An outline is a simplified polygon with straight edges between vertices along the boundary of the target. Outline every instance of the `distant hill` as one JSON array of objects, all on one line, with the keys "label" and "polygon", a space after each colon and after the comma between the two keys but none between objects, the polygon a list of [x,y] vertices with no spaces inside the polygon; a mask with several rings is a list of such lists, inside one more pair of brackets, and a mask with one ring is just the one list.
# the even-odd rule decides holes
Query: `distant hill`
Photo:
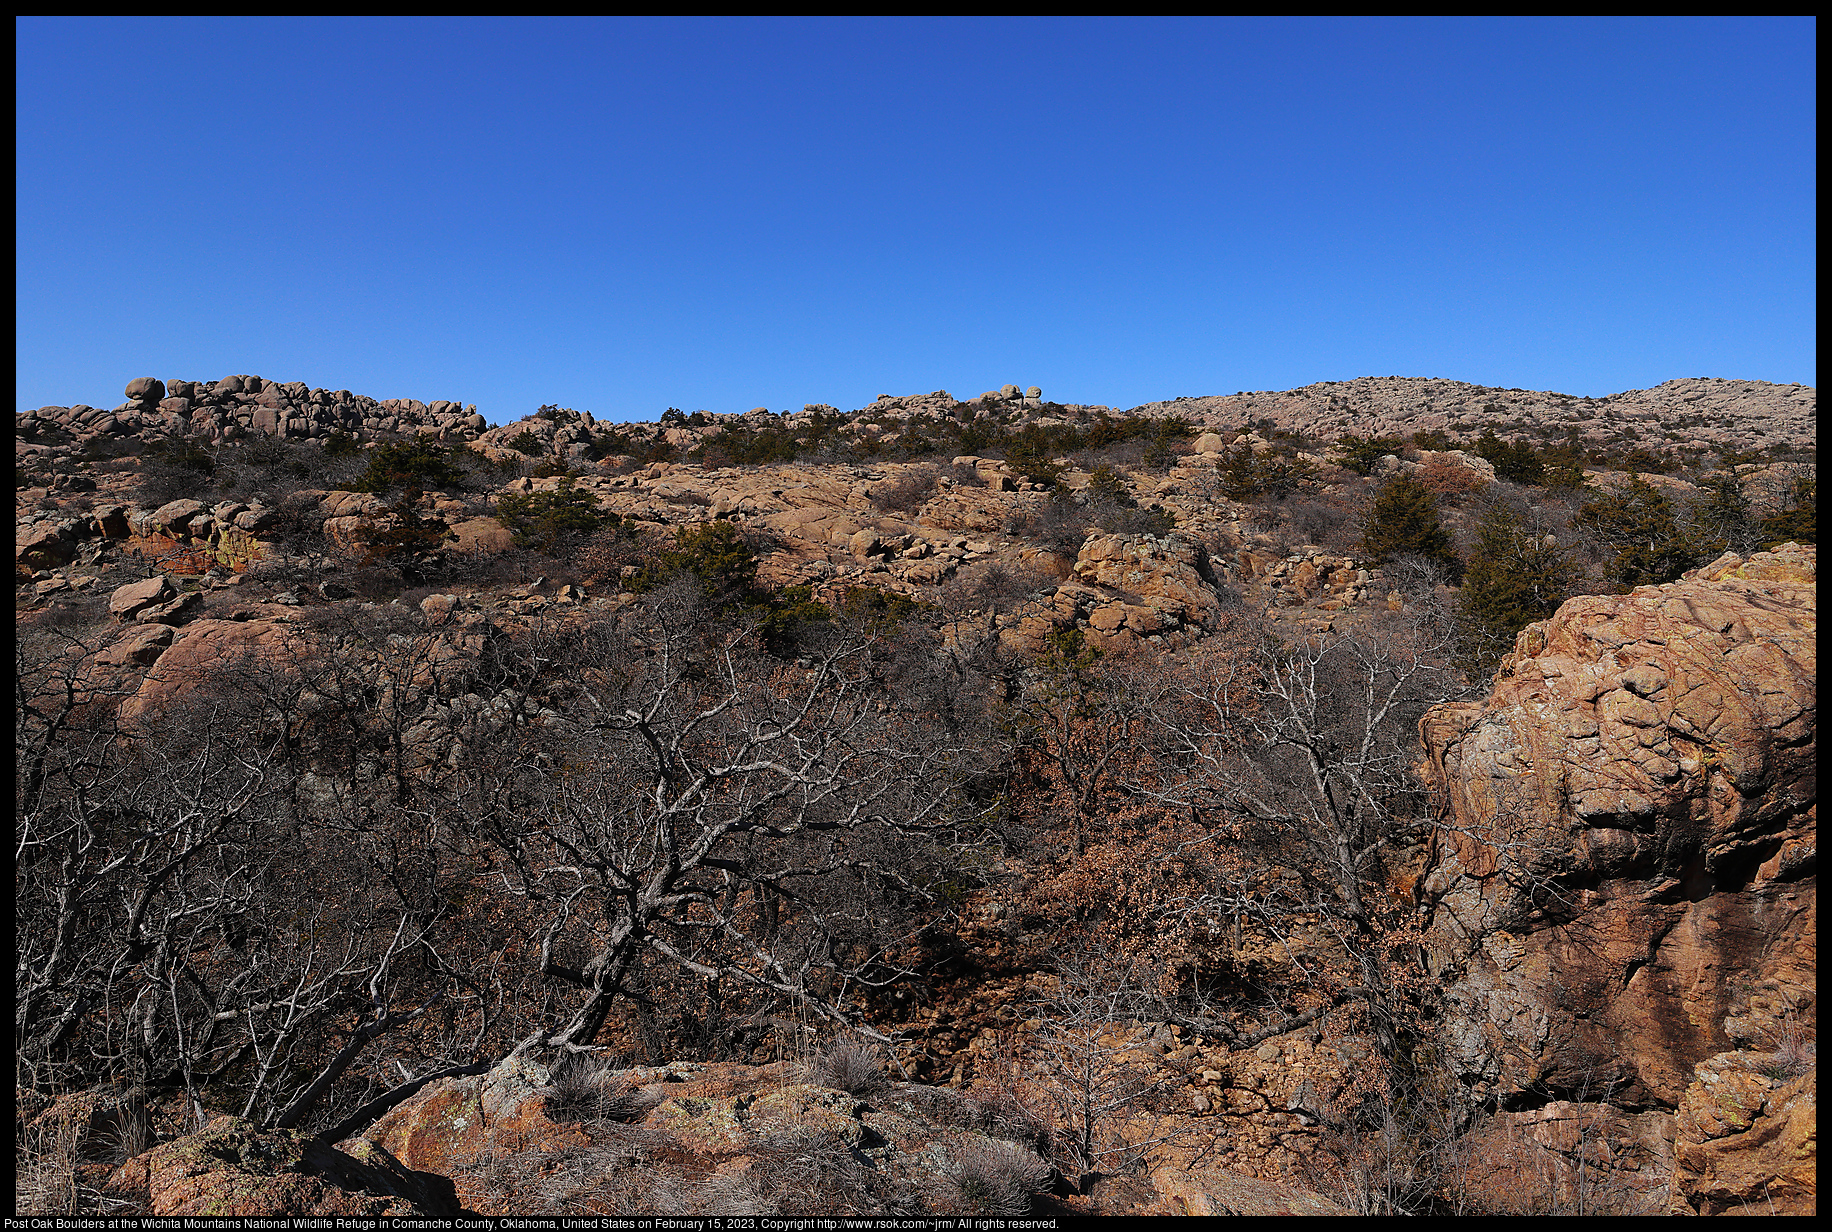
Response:
[{"label": "distant hill", "polygon": [[1541,440],[1561,437],[1574,427],[1586,441],[1610,444],[1634,442],[1656,448],[1701,443],[1707,447],[1806,446],[1815,442],[1816,388],[1704,377],[1670,380],[1650,389],[1625,391],[1602,398],[1577,397],[1555,392],[1487,387],[1439,378],[1365,377],[1340,382],[1323,382],[1288,391],[1257,391],[1155,402],[1132,408],[1131,414],[1187,416],[1218,428],[1242,428],[1263,419],[1284,430],[1330,441],[1344,434],[1408,437],[1415,432],[1444,430],[1453,436],[1474,435],[1491,426],[1501,436],[1522,435]]}]

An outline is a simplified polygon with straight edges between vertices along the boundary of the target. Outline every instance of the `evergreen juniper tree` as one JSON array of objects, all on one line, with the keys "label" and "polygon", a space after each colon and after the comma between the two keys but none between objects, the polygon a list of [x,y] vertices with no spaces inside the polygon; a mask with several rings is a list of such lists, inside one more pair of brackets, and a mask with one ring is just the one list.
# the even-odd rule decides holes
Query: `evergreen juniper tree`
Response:
[{"label": "evergreen juniper tree", "polygon": [[1506,502],[1496,501],[1489,507],[1477,531],[1477,540],[1458,605],[1462,626],[1462,653],[1472,673],[1487,674],[1510,648],[1517,633],[1528,624],[1551,616],[1576,583],[1577,570],[1555,538]]},{"label": "evergreen juniper tree", "polygon": [[1626,489],[1601,495],[1582,506],[1573,524],[1587,532],[1602,549],[1613,554],[1604,568],[1608,577],[1625,591],[1641,585],[1663,583],[1677,579],[1683,572],[1705,561],[1698,540],[1681,526],[1671,499],[1632,471]]},{"label": "evergreen juniper tree", "polygon": [[1382,566],[1395,556],[1411,554],[1419,556],[1442,568],[1453,580],[1461,576],[1464,567],[1440,518],[1436,496],[1415,478],[1402,474],[1389,479],[1380,489],[1362,533],[1362,547],[1371,566]]}]

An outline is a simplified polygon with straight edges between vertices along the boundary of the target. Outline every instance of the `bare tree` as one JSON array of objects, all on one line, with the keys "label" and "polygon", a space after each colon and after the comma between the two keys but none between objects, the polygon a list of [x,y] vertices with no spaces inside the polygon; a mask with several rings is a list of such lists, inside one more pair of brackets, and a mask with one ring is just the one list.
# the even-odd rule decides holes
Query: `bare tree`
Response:
[{"label": "bare tree", "polygon": [[[449,987],[449,974],[428,958],[429,935],[439,915],[394,904],[313,835],[296,808],[301,767],[288,749],[288,723],[274,721],[259,697],[200,688],[172,705],[157,723],[118,728],[102,682],[114,677],[90,659],[59,653],[20,663],[19,744],[31,766],[16,796],[16,1056],[21,1082],[47,1091],[113,1078],[143,1089],[183,1090],[201,1118],[205,1099],[281,1125],[302,1124],[370,1041],[424,1012],[399,1006],[404,987],[424,998]],[[353,1009],[362,1016],[345,1036],[341,1024]]]},{"label": "bare tree", "polygon": [[539,969],[583,995],[530,1043],[573,1048],[589,1046],[618,998],[637,1003],[656,972],[692,973],[708,988],[798,1003],[819,1020],[856,1025],[857,998],[903,974],[890,957],[892,898],[920,900],[927,892],[906,874],[894,848],[909,835],[932,839],[960,821],[954,789],[976,762],[972,744],[937,739],[925,715],[900,704],[877,677],[871,640],[842,634],[790,664],[751,651],[749,630],[703,628],[679,596],[590,629],[548,711],[521,731],[506,777],[512,790],[480,800],[478,823],[498,844],[505,886],[546,914]]},{"label": "bare tree", "polygon": [[1414,774],[1416,722],[1426,708],[1452,695],[1460,686],[1449,665],[1449,632],[1435,621],[1395,622],[1375,633],[1323,635],[1290,644],[1253,630],[1197,661],[1155,714],[1170,757],[1188,768],[1186,779],[1168,786],[1141,785],[1160,799],[1190,808],[1211,827],[1260,850],[1264,861],[1282,871],[1165,904],[1169,910],[1237,921],[1245,917],[1277,934],[1282,922],[1297,920],[1332,940],[1343,969],[1327,971],[1312,956],[1293,963],[1310,1008],[1289,1008],[1250,1030],[1224,1021],[1204,1021],[1199,1028],[1237,1047],[1312,1023],[1332,1006],[1354,1001],[1363,1008],[1382,1056],[1395,1056],[1400,1018],[1389,960],[1405,926],[1404,909],[1385,892],[1386,861],[1397,845],[1414,838],[1426,815],[1423,787]]}]

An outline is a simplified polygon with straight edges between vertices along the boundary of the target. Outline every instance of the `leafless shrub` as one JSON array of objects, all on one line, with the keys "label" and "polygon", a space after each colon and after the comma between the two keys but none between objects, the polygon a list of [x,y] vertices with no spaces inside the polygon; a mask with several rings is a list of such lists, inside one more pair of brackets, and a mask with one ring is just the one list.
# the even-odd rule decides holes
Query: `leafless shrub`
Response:
[{"label": "leafless shrub", "polygon": [[1086,508],[1074,501],[1048,500],[1036,508],[1013,517],[1007,527],[1008,532],[1033,540],[1050,550],[1069,556],[1076,556],[1087,536],[1088,528],[1093,521]]},{"label": "leafless shrub", "polygon": [[790,1214],[853,1215],[881,1214],[896,1208],[888,1179],[862,1164],[844,1140],[832,1134],[803,1130],[765,1139],[752,1153],[752,1165],[741,1175],[721,1174],[702,1185],[700,1196],[708,1214]]},{"label": "leafless shrub", "polygon": [[15,1182],[15,1212],[21,1215],[74,1215],[84,1210],[76,1168],[80,1160],[81,1125],[73,1117],[52,1121],[47,1128],[26,1134],[18,1149]]},{"label": "leafless shrub", "polygon": [[1332,504],[1316,500],[1295,500],[1288,503],[1286,513],[1293,528],[1306,542],[1326,547],[1345,550],[1350,547],[1357,535],[1353,520],[1346,510]]},{"label": "leafless shrub", "polygon": [[1055,589],[1056,579],[1029,565],[1013,565],[994,560],[960,572],[952,579],[944,590],[944,602],[953,607],[981,607],[1008,611],[1028,601],[1041,592]]},{"label": "leafless shrub", "polygon": [[1049,1165],[1025,1148],[1008,1143],[982,1139],[968,1139],[954,1147],[952,1167],[942,1194],[943,1208],[949,1212],[985,1216],[1018,1216],[1028,1212],[1032,1195],[1048,1190],[1053,1176]]},{"label": "leafless shrub", "polygon": [[1447,580],[1441,567],[1427,558],[1411,554],[1403,554],[1392,557],[1383,568],[1384,578],[1410,602],[1419,602],[1433,595],[1438,587]]},{"label": "leafless shrub", "polygon": [[874,505],[880,512],[891,513],[913,512],[925,504],[936,489],[938,477],[936,467],[923,466],[914,469],[895,479],[874,487],[871,498]]},{"label": "leafless shrub", "polygon": [[1025,1144],[1040,1155],[1048,1155],[1055,1147],[1054,1123],[1049,1109],[1035,1099],[1029,1099],[1008,1091],[991,1099],[986,1103],[987,1131],[993,1135]]},{"label": "leafless shrub", "polygon": [[818,1084],[853,1094],[860,1094],[883,1082],[884,1072],[882,1055],[878,1047],[858,1041],[840,1041],[816,1059],[812,1067],[812,1076]]},{"label": "leafless shrub", "polygon": [[947,477],[951,479],[956,486],[973,488],[986,486],[986,482],[976,467],[970,465],[959,464],[950,466],[947,472]]}]

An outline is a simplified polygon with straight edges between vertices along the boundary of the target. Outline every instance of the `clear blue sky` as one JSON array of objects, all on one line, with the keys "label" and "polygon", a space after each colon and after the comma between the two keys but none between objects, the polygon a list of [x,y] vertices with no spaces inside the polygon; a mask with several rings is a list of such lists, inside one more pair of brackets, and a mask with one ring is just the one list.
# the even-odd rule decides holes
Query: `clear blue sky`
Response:
[{"label": "clear blue sky", "polygon": [[130,377],[213,379],[236,371],[386,397],[472,401],[495,423],[555,402],[618,420],[683,410],[788,409],[945,388],[962,398],[1014,381],[1064,401],[1118,404],[1394,373],[1596,395],[1697,375],[1815,384],[1815,24],[1811,19],[1615,20],[294,20],[24,19],[18,22],[17,406],[119,403]]}]

